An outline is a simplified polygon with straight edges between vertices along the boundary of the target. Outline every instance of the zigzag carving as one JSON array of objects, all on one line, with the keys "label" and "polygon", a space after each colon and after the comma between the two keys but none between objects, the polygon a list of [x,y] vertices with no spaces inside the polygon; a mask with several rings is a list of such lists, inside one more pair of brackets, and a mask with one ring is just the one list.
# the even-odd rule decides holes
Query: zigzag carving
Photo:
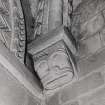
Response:
[{"label": "zigzag carving", "polygon": [[6,47],[10,49],[10,51],[14,52],[17,58],[19,58],[19,60],[23,62],[24,61],[25,47],[25,43],[26,39],[25,34],[25,28],[23,15],[21,5],[19,0],[5,0],[7,1],[0,0],[0,5],[1,3],[0,8],[0,38],[6,46]]}]

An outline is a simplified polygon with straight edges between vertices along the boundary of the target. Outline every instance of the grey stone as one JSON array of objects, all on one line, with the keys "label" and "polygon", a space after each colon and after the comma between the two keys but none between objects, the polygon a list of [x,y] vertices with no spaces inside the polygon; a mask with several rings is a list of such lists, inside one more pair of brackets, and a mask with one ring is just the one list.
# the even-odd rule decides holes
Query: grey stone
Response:
[{"label": "grey stone", "polygon": [[59,93],[57,93],[55,94],[46,100],[47,103],[45,104],[50,105],[60,105],[59,100]]},{"label": "grey stone", "polygon": [[105,26],[100,33],[101,41],[103,48],[105,45]]},{"label": "grey stone", "polygon": [[101,29],[104,25],[104,19],[102,15],[100,14],[99,14],[95,16],[91,19],[83,24],[81,24],[81,31],[80,29],[81,33],[82,35],[83,33],[83,37],[88,37],[92,35],[93,35],[100,30],[101,30]]},{"label": "grey stone", "polygon": [[85,96],[81,98],[81,105],[104,105],[105,103],[105,86],[104,88],[100,88],[102,89],[96,91],[95,93],[91,93],[90,95]]},{"label": "grey stone", "polygon": [[61,93],[61,97],[62,103],[64,103],[71,100],[74,100],[75,98],[80,96],[83,95],[83,94],[93,90],[93,89],[97,88],[102,85],[104,84],[104,80],[100,72],[96,72],[98,73],[93,73],[93,74],[85,78],[70,85],[66,87],[62,90],[60,91]]},{"label": "grey stone", "polygon": [[[101,16],[101,12],[105,7],[105,1],[103,0],[83,0],[83,2],[78,5],[74,12],[73,18],[72,29],[74,29],[76,28],[76,31],[74,30],[73,35],[77,37],[77,39],[80,39],[88,37],[94,34],[100,30],[103,26],[104,24],[104,20],[102,14]],[[78,31],[78,36],[77,34]],[[76,33],[76,36],[75,34]]]},{"label": "grey stone", "polygon": [[[83,23],[90,19],[90,18],[94,17],[94,16],[105,8],[105,1],[103,0],[83,0],[83,2],[79,5],[78,6],[75,11],[74,14],[81,14],[80,15],[80,22]],[[75,17],[76,15],[73,16]]]},{"label": "grey stone", "polygon": [[96,70],[105,64],[105,56],[104,58],[105,54],[105,49],[101,51],[87,58],[88,59],[83,59],[78,62],[78,66],[80,71],[78,73],[79,77],[84,76],[89,73]]},{"label": "grey stone", "polygon": [[93,54],[97,51],[102,47],[100,37],[98,33],[96,35],[92,37],[82,41],[81,42],[79,52],[80,50],[80,57],[86,57],[90,55],[91,54]]},{"label": "grey stone", "polygon": [[69,102],[66,104],[63,105],[79,105],[79,102],[77,101],[72,101],[74,102]]},{"label": "grey stone", "polygon": [[[32,102],[31,101],[31,100],[33,96],[18,80],[6,70],[6,68],[0,64],[0,104],[2,105],[6,105],[6,104],[8,105],[40,105],[35,103],[34,104],[31,104]],[[26,103],[28,102],[26,101],[30,100],[30,103],[30,104]],[[39,101],[39,99],[36,100]]]}]

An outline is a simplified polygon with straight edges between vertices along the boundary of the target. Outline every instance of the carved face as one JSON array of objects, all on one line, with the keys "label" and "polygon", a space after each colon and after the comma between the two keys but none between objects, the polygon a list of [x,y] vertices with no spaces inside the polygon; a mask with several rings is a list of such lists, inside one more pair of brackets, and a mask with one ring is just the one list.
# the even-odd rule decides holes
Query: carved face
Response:
[{"label": "carved face", "polygon": [[68,56],[63,50],[59,50],[51,54],[48,58],[48,59],[40,61],[40,62],[35,65],[35,68],[39,76],[40,77],[45,88],[50,89],[56,88],[67,82],[72,80],[73,76],[73,71],[71,65],[69,61]]},{"label": "carved face", "polygon": [[49,65],[50,68],[57,67],[60,69],[62,69],[66,67],[70,67],[68,60],[68,56],[67,55],[64,51],[58,51],[56,52],[55,52],[50,56],[48,61]]}]

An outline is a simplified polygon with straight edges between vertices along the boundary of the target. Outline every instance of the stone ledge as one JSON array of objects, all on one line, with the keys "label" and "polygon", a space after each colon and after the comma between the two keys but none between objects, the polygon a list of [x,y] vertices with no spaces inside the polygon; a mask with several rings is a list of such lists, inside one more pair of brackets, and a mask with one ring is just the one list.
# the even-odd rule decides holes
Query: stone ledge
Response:
[{"label": "stone ledge", "polygon": [[[105,82],[101,73],[102,72],[95,72],[93,73],[87,77],[84,78],[69,85],[60,90],[54,95],[50,98],[49,103],[49,105],[50,105],[50,100],[54,99],[53,98],[57,100],[58,101],[59,99],[60,103],[64,104],[70,102],[68,101],[72,101],[79,97],[88,93],[89,92],[94,91],[92,90],[96,89],[101,86],[104,85]],[[60,98],[57,97],[58,95],[59,97]]]},{"label": "stone ledge", "polygon": [[32,55],[33,55],[41,51],[54,44],[60,41],[64,41],[64,42],[74,55],[77,54],[77,47],[76,42],[72,35],[70,35],[70,33],[68,29],[66,27],[62,26],[44,35],[41,35],[43,36],[35,40],[31,43],[28,45],[28,53]]},{"label": "stone ledge", "polygon": [[1,50],[0,51],[0,62],[13,76],[22,84],[35,96],[39,98],[40,98],[44,97],[42,95],[42,91],[38,86],[34,75],[30,72],[29,71],[22,63],[20,63],[13,53],[12,53],[6,48],[5,47],[1,41],[0,42],[0,49],[3,49]]}]

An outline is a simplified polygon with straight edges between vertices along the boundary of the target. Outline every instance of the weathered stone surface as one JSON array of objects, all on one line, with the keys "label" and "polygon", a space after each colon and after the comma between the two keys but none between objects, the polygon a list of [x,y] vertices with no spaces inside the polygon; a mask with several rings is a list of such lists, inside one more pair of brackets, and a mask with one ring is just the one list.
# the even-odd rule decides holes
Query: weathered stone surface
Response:
[{"label": "weathered stone surface", "polygon": [[[25,24],[26,24],[26,30],[27,30],[27,40],[29,42],[36,38],[34,37],[35,20],[34,17],[36,16],[36,13],[37,11],[36,10],[37,10],[37,5],[39,4],[37,2],[38,2],[38,0],[23,0],[21,2],[24,13],[24,16],[26,21],[25,21]],[[35,1],[33,2],[33,1]],[[34,8],[32,9],[32,8]],[[36,9],[35,9],[36,8]],[[34,9],[34,10],[33,10]]]},{"label": "weathered stone surface", "polygon": [[63,105],[80,105],[79,102],[80,101],[75,101],[71,102],[66,102],[68,103]]},{"label": "weathered stone surface", "polygon": [[62,22],[63,18],[62,20],[63,14],[63,10],[62,12],[63,4],[62,0],[49,0],[49,22],[48,27],[49,25],[49,31],[50,31],[57,28],[58,27],[59,27],[63,24],[63,20]]},{"label": "weathered stone surface", "polygon": [[78,62],[78,66],[80,71],[78,73],[79,77],[84,76],[89,73],[96,70],[102,66],[103,66],[104,63],[105,65],[105,56],[104,58],[105,54],[105,49],[103,49],[103,50],[91,56],[86,59],[83,59]]},{"label": "weathered stone surface", "polygon": [[[34,56],[34,67],[39,76],[44,87],[44,89],[50,90],[54,89],[59,88],[63,85],[66,84],[74,79],[75,75],[74,72],[75,74],[75,68],[73,66],[74,63],[71,56],[72,55],[68,56],[69,55],[65,52],[67,52],[66,47],[63,42],[59,41],[61,42],[59,42],[55,44],[52,45],[54,46],[51,46],[34,55],[33,58]],[[68,60],[69,59],[71,60]]]},{"label": "weathered stone surface", "polygon": [[78,5],[83,1],[81,0],[74,0],[73,3],[74,11]]},{"label": "weathered stone surface", "polygon": [[47,103],[45,104],[50,105],[60,105],[59,98],[59,94],[55,93],[57,94],[54,94],[53,96],[46,100]]},{"label": "weathered stone surface", "polygon": [[95,53],[97,51],[102,47],[100,37],[98,32],[96,35],[89,38],[85,40],[81,41],[80,47],[79,50],[79,56],[82,57],[86,57],[90,55]]},{"label": "weathered stone surface", "polygon": [[23,13],[21,5],[20,0],[16,1],[18,0],[12,0],[14,1],[8,0],[4,1],[0,1],[0,5],[1,3],[0,7],[1,11],[0,12],[0,37],[3,42],[4,43],[6,47],[10,49],[10,51],[14,52],[15,56],[23,63],[24,62],[25,46],[26,38],[25,25],[24,20]]},{"label": "weathered stone surface", "polygon": [[104,80],[100,72],[96,72],[98,73],[93,73],[93,74],[87,77],[85,77],[85,78],[70,85],[66,87],[62,90],[60,91],[61,93],[61,97],[62,103],[64,103],[70,100],[76,99],[74,98],[81,96],[79,95],[84,95],[82,94],[89,92],[90,90],[91,92],[93,88],[94,89],[104,84]]},{"label": "weathered stone surface", "polygon": [[103,77],[104,81],[105,79],[105,66],[104,64],[101,68],[101,73]]},{"label": "weathered stone surface", "polygon": [[31,95],[28,96],[26,101],[27,101],[25,105],[41,105],[41,100],[35,99],[35,97]]},{"label": "weathered stone surface", "polygon": [[104,17],[105,20],[105,8],[102,12],[102,13]]},{"label": "weathered stone surface", "polygon": [[104,47],[105,45],[105,26],[99,34],[101,39],[102,46]]},{"label": "weathered stone surface", "polygon": [[58,28],[57,28],[54,30],[53,30],[50,32],[46,34],[41,37],[40,37],[36,40],[29,44],[28,45],[28,52],[33,55],[36,53],[40,52],[41,51],[54,44],[60,41],[64,41],[64,42],[68,47],[73,54],[76,55],[77,53],[77,46],[76,42],[74,38],[71,34],[70,32],[66,27],[62,26]]},{"label": "weathered stone surface", "polygon": [[[36,98],[36,101],[35,98],[33,98],[33,96],[20,82],[12,75],[11,74],[11,73],[7,71],[7,70],[4,66],[0,64],[0,104],[3,105],[7,105],[5,104],[10,105],[23,105],[21,104],[26,105],[40,105],[40,100]],[[34,102],[34,104],[32,104],[33,102],[31,100],[33,99]],[[29,102],[30,104],[27,103]]]},{"label": "weathered stone surface", "polygon": [[[40,96],[42,97],[41,91],[41,87],[40,89],[39,87],[36,80],[35,75],[30,72],[25,66],[26,65],[24,65],[18,61],[18,60],[14,55],[14,54],[7,49],[0,40],[0,49],[3,49],[1,50],[0,51],[0,62],[13,76],[22,84],[23,84],[26,89],[27,87],[27,91],[28,90],[33,94],[36,96],[36,94],[39,98]],[[38,91],[38,95],[37,93]]]},{"label": "weathered stone surface", "polygon": [[81,98],[81,105],[104,105],[105,103],[105,86],[104,88],[100,88],[102,89],[96,91],[95,93],[91,93],[90,95],[85,96]]},{"label": "weathered stone surface", "polygon": [[49,33],[45,36],[41,37],[35,41],[30,44],[29,52],[32,56],[34,61],[34,66],[35,70],[37,73],[42,83],[45,90],[52,90],[58,88],[59,88],[65,84],[66,84],[71,81],[76,77],[76,71],[77,73],[76,65],[73,54],[75,55],[77,50],[75,41],[70,33],[67,28],[62,26],[63,27],[57,28],[59,29],[54,30],[50,33]]},{"label": "weathered stone surface", "polygon": [[78,39],[80,39],[88,37],[94,34],[102,28],[104,24],[104,19],[101,13],[101,12],[105,7],[105,1],[103,0],[84,0],[86,1],[82,0],[84,1],[78,5],[75,11],[74,11],[72,27],[72,32],[74,36]]},{"label": "weathered stone surface", "polygon": [[92,35],[93,35],[100,30],[101,30],[101,29],[104,25],[104,19],[102,15],[100,14],[99,14],[95,16],[90,20],[88,21],[83,24],[81,24],[81,28],[80,31],[83,37],[88,37]]},{"label": "weathered stone surface", "polygon": [[82,0],[84,1],[79,5],[78,6],[75,11],[74,14],[74,18],[76,15],[75,14],[79,15],[80,13],[80,23],[84,23],[85,22],[96,15],[98,13],[102,11],[105,7],[105,1],[103,0],[93,0],[95,1],[91,0],[84,0],[86,1]]}]

